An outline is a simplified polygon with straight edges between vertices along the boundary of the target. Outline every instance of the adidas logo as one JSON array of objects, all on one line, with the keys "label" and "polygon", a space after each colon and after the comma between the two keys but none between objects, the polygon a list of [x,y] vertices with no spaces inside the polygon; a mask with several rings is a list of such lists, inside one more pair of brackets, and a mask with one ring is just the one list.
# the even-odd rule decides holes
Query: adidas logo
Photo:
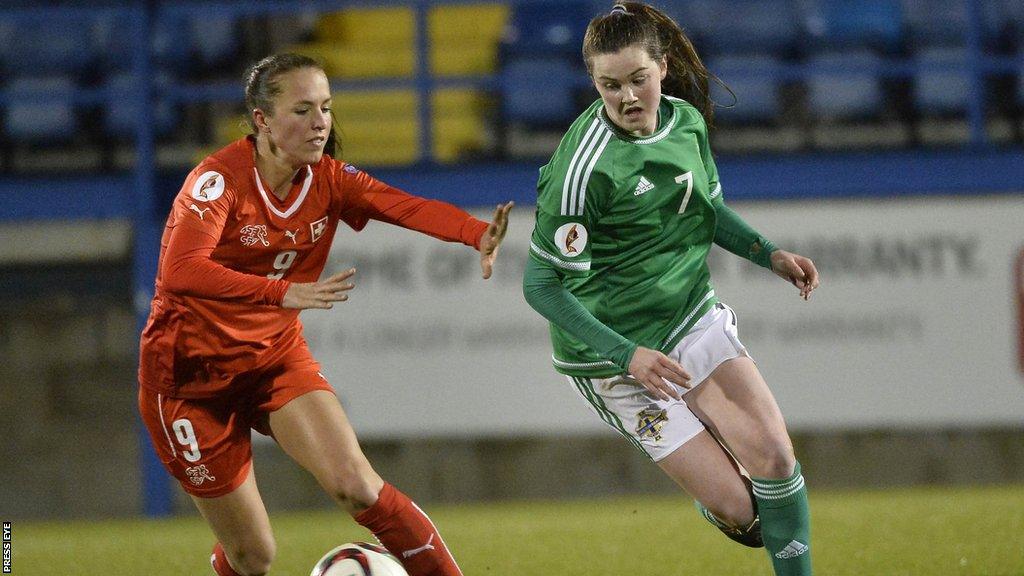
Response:
[{"label": "adidas logo", "polygon": [[784,549],[775,554],[775,557],[781,559],[788,559],[798,557],[809,550],[810,547],[796,540],[792,540]]},{"label": "adidas logo", "polygon": [[634,195],[637,196],[641,195],[649,191],[655,187],[654,185],[643,176],[641,176],[638,184],[634,192]]}]

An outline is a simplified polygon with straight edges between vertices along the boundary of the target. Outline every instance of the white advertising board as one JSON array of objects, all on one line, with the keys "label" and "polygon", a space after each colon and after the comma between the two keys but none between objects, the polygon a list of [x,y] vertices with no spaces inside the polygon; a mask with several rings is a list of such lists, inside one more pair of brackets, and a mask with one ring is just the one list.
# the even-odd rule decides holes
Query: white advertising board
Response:
[{"label": "white advertising board", "polygon": [[[771,386],[792,429],[947,426],[1024,425],[1024,375],[1022,371],[1019,291],[1024,293],[1024,278],[1013,277],[1024,247],[1024,196],[756,203],[737,203],[733,206],[749,223],[782,247],[814,258],[824,282],[808,303],[800,300],[795,289],[773,274],[716,248],[710,258],[716,292],[738,312],[740,334]],[[533,222],[533,207],[516,209],[492,280],[481,280],[477,254],[465,246],[445,243],[375,221],[358,234],[342,226],[335,241],[328,272],[355,266],[357,287],[350,300],[330,311],[307,311],[302,314],[308,340],[325,373],[339,393],[361,438],[592,433],[605,428],[551,364],[546,322],[525,303],[519,288]]]}]

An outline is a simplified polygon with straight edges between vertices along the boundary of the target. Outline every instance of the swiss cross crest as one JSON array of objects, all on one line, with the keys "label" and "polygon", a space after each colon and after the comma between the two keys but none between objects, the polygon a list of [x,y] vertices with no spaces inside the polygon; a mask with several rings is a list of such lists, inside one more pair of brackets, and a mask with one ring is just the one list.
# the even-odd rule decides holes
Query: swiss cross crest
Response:
[{"label": "swiss cross crest", "polygon": [[329,217],[325,216],[309,224],[311,233],[312,241],[315,242],[319,240],[326,230],[327,226],[328,218]]},{"label": "swiss cross crest", "polygon": [[194,467],[188,467],[185,471],[188,476],[191,483],[196,486],[200,486],[205,480],[215,481],[217,479],[210,474],[206,466],[202,464]]},{"label": "swiss cross crest", "polygon": [[242,244],[246,246],[253,246],[258,242],[265,246],[270,246],[270,244],[267,240],[267,226],[262,224],[256,225],[249,224],[243,227],[240,232]]}]

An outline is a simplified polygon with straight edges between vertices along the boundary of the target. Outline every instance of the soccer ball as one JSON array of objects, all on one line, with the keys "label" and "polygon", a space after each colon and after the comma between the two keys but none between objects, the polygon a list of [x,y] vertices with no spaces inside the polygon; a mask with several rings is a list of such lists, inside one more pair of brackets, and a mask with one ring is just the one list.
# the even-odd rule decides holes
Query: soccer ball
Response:
[{"label": "soccer ball", "polygon": [[385,549],[379,546],[362,542],[345,543],[333,549],[324,555],[317,563],[309,576],[409,576],[398,560]]}]

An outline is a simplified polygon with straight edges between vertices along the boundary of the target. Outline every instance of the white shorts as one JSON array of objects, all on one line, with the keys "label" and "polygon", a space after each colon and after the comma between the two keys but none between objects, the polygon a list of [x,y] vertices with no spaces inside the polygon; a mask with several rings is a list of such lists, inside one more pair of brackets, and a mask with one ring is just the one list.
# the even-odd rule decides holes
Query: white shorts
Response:
[{"label": "white shorts", "polygon": [[[663,401],[652,395],[629,374],[602,379],[568,376],[569,381],[604,422],[621,434],[632,444],[656,462],[664,458],[704,429],[704,425],[685,403],[686,388],[676,386],[684,399]],[[737,324],[735,312],[725,304],[717,303],[698,320],[682,340],[667,355],[682,365],[690,375],[695,388],[705,381],[718,366],[727,360],[749,355],[737,335]]]}]

